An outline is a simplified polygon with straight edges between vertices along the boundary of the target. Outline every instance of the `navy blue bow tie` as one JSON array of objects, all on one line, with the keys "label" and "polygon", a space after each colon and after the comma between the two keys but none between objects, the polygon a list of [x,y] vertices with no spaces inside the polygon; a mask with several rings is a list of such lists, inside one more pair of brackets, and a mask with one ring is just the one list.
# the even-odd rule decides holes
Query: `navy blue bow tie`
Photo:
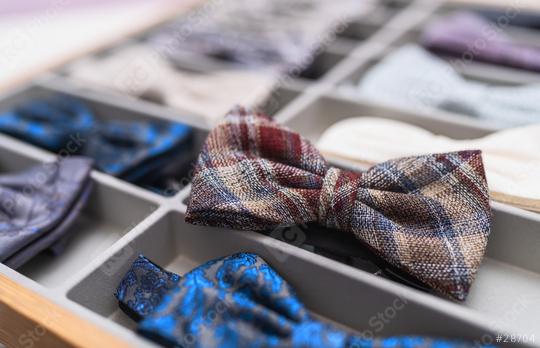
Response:
[{"label": "navy blue bow tie", "polygon": [[86,203],[92,188],[92,183],[89,177],[92,166],[92,160],[81,157],[72,157],[57,162],[37,165],[21,173],[0,176],[0,261],[10,267],[16,269],[42,251],[50,248],[58,252],[68,230]]},{"label": "navy blue bow tie", "polygon": [[123,178],[131,182],[138,182],[150,172],[157,169],[152,162],[157,160],[173,152],[181,151],[190,139],[192,132],[190,127],[177,123],[156,120],[152,122],[134,121],[110,121],[101,125],[98,132],[91,136],[83,152],[87,156],[95,159],[97,168],[111,175]]},{"label": "navy blue bow tie", "polygon": [[94,159],[96,169],[139,185],[165,192],[174,182],[175,178],[182,176],[193,159],[191,152],[193,133],[192,128],[183,124],[159,120],[145,121],[97,121],[89,108],[78,100],[65,96],[57,96],[49,98],[36,100],[23,104],[0,116],[0,131],[46,149],[54,152],[67,151],[71,154],[80,154]]},{"label": "navy blue bow tie", "polygon": [[95,125],[95,120],[92,112],[82,103],[72,98],[55,96],[47,99],[38,99],[19,105],[12,110],[0,115],[0,132],[5,133],[51,151],[56,152],[66,148],[70,142],[76,137],[85,136],[90,133]]},{"label": "navy blue bow tie", "polygon": [[116,294],[122,309],[133,318],[139,321],[138,330],[141,334],[165,346],[172,347],[292,347],[314,348],[377,347],[437,347],[444,348],[473,346],[465,342],[416,337],[400,337],[380,339],[370,339],[357,336],[313,318],[296,296],[292,287],[261,258],[255,254],[240,253],[234,255],[210,261],[194,269],[182,277],[164,270],[141,255],[136,259],[118,287]]}]

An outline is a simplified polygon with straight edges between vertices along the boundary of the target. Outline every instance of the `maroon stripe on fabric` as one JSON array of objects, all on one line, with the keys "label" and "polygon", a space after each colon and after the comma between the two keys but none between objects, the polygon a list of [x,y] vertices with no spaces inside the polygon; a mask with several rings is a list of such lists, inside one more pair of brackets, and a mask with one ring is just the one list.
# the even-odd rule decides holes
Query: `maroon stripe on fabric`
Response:
[{"label": "maroon stripe on fabric", "polygon": [[259,128],[260,132],[260,154],[264,157],[270,159],[282,160],[284,158],[287,151],[286,145],[284,142],[282,131],[273,127],[262,126]]},{"label": "maroon stripe on fabric", "polygon": [[467,160],[476,162],[476,165],[472,166],[475,173],[479,175],[482,179],[486,180],[486,177],[484,165],[482,159],[482,154],[480,150],[473,150],[469,151],[464,151],[460,152],[460,156],[461,155],[463,154],[463,158]]},{"label": "maroon stripe on fabric", "polygon": [[303,155],[302,150],[302,141],[299,136],[300,135],[289,133],[289,137],[291,145],[291,149],[290,154],[291,160],[297,165],[301,165],[302,155]]},{"label": "maroon stripe on fabric", "polygon": [[[251,153],[249,143],[249,129],[247,124],[245,123],[240,123],[239,127],[239,131],[240,133],[238,138],[240,139],[240,149],[246,152],[246,154],[250,155]],[[231,134],[231,139],[234,135],[235,134]]]}]

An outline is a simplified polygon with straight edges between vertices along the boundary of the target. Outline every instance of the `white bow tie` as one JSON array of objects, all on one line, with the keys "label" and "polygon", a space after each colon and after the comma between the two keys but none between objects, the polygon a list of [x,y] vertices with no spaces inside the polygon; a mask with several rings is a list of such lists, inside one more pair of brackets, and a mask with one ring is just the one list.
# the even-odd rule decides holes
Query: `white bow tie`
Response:
[{"label": "white bow tie", "polygon": [[465,80],[455,72],[450,64],[432,55],[417,45],[407,45],[393,52],[380,63],[369,71],[359,83],[358,92],[363,97],[377,102],[411,110],[439,109],[462,114],[503,127],[509,127],[540,122],[540,84],[514,87],[499,87]]},{"label": "white bow tie", "polygon": [[439,153],[455,151],[481,149],[488,183],[491,193],[492,199],[514,205],[526,209],[540,212],[540,124],[505,130],[475,140],[456,140],[431,133],[421,128],[405,123],[381,118],[360,117],[343,120],[333,125],[325,131],[318,142],[318,148],[330,159],[334,158],[366,165],[374,164],[401,157],[420,155],[428,153]]},{"label": "white bow tie", "polygon": [[69,75],[77,80],[98,86],[107,88],[138,97],[157,100],[167,105],[205,117],[209,123],[213,124],[222,117],[236,104],[254,106],[268,97],[275,84],[275,77],[268,74],[239,70],[226,70],[207,73],[193,73],[180,71],[176,69],[157,51],[142,45],[134,45],[114,51],[109,55],[104,57],[94,57],[82,60],[71,65],[69,69]]}]

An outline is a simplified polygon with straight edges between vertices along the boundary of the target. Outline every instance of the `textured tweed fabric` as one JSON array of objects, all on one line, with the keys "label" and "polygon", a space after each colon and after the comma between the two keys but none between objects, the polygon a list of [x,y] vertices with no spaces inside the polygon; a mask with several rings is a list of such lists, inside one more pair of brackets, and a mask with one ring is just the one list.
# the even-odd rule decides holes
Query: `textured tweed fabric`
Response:
[{"label": "textured tweed fabric", "polygon": [[382,163],[361,174],[330,167],[314,146],[297,134],[273,122],[268,117],[238,107],[227,116],[225,121],[211,132],[198,159],[186,219],[189,223],[247,230],[261,230],[280,226],[313,222],[352,233],[387,261],[410,274],[445,296],[460,300],[465,299],[484,254],[490,229],[491,216],[488,190],[480,151],[465,151],[404,158]]}]

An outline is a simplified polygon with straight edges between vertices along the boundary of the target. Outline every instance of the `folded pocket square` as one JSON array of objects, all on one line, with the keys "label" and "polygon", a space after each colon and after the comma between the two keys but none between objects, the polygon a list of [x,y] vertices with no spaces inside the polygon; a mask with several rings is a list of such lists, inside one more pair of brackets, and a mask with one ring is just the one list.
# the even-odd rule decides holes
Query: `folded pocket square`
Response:
[{"label": "folded pocket square", "polygon": [[92,186],[89,176],[92,168],[92,160],[81,157],[72,157],[55,162],[38,165],[19,174],[5,175],[0,176],[0,199],[2,203],[0,207],[0,261],[13,268],[19,267],[41,251],[54,246],[54,244],[62,239],[86,202]]}]

